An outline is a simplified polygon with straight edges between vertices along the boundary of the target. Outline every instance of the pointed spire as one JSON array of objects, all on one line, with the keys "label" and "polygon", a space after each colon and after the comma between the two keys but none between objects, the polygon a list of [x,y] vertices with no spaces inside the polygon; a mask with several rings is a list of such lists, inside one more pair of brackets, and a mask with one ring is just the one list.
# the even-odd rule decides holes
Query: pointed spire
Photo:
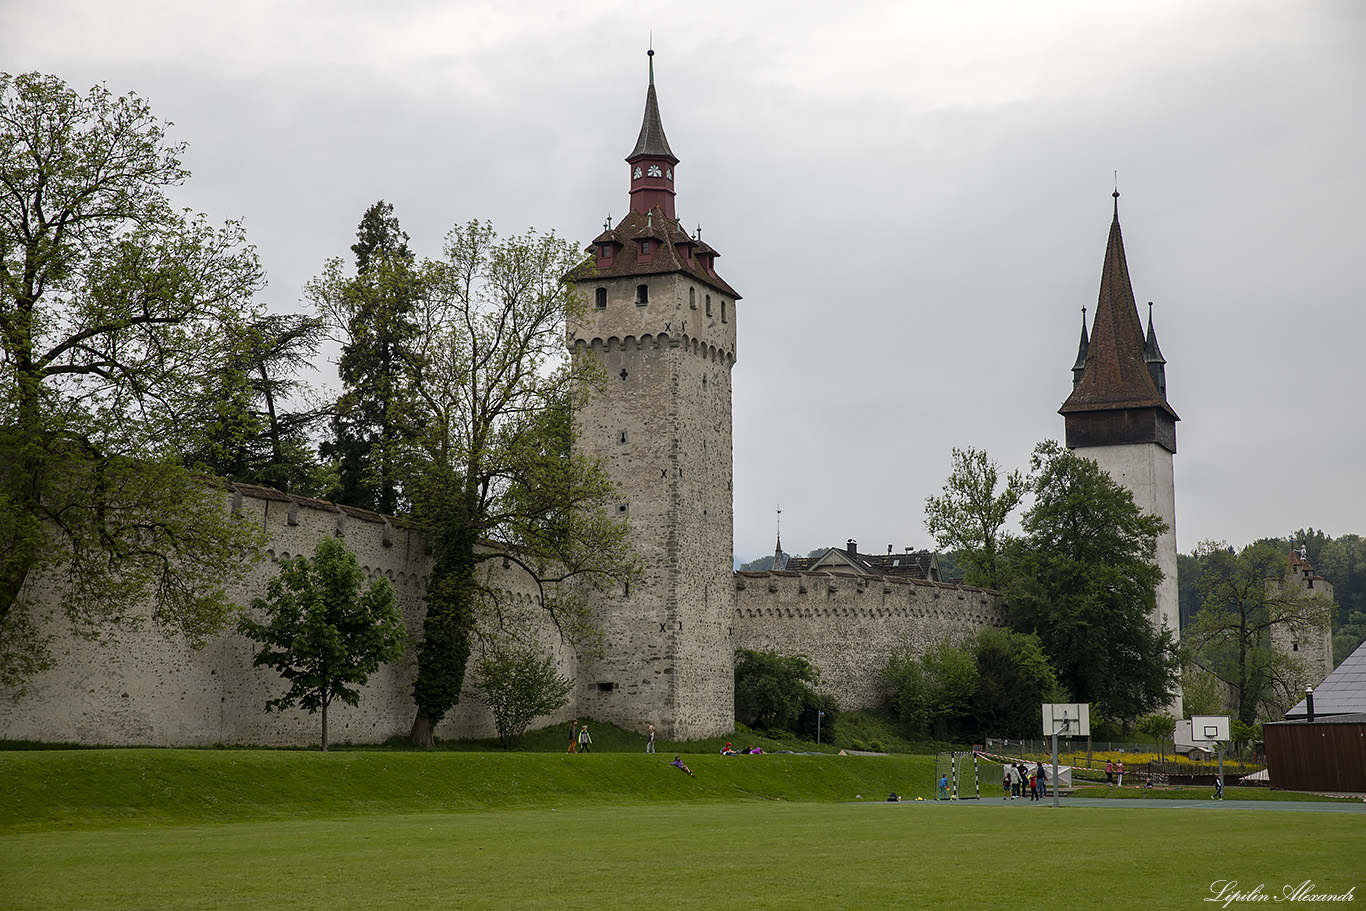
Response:
[{"label": "pointed spire", "polygon": [[[1165,393],[1147,357],[1148,345],[1138,313],[1130,280],[1117,213],[1118,190],[1114,192],[1115,212],[1109,231],[1096,309],[1092,318],[1083,370],[1078,374],[1074,371],[1074,388],[1060,410],[1068,420],[1069,447],[1075,439],[1085,438],[1079,421],[1086,413],[1095,413],[1095,419],[1086,424],[1097,438],[1113,435],[1099,413],[1148,411],[1155,428],[1141,433],[1158,436],[1158,442],[1175,452],[1174,423],[1179,419],[1166,400]],[[1120,436],[1139,434],[1138,426],[1127,416],[1124,421],[1129,427]]]},{"label": "pointed spire", "polygon": [[780,519],[782,510],[779,506],[776,511],[777,513],[777,532],[774,559],[771,569],[780,570],[784,568],[785,563],[781,546],[781,540]]},{"label": "pointed spire", "polygon": [[640,157],[651,157],[668,159],[675,164],[679,161],[670,148],[662,124],[654,81],[653,60],[654,52],[651,48],[648,52],[649,60],[649,79],[645,108],[641,130],[635,147],[625,161],[631,162]]},{"label": "pointed spire", "polygon": [[1077,358],[1072,369],[1074,377],[1074,390],[1080,382],[1084,371],[1089,348],[1089,343],[1086,320],[1086,308],[1082,307],[1082,320],[1080,340]]}]

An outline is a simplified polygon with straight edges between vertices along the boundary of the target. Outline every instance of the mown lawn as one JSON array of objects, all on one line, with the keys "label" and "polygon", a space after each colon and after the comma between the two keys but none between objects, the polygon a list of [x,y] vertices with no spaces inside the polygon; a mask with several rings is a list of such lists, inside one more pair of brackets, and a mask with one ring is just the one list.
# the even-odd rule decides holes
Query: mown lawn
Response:
[{"label": "mown lawn", "polygon": [[1233,879],[1272,894],[1310,879],[1321,893],[1366,887],[1366,816],[1206,807],[1198,809],[1062,807],[1020,802],[884,802],[885,790],[930,794],[932,757],[685,756],[699,776],[690,778],[663,764],[670,756],[337,753],[333,754],[234,751],[112,750],[0,755],[0,777],[18,798],[0,809],[0,907],[9,909],[342,909],[747,908],[1206,908],[1212,882]]}]

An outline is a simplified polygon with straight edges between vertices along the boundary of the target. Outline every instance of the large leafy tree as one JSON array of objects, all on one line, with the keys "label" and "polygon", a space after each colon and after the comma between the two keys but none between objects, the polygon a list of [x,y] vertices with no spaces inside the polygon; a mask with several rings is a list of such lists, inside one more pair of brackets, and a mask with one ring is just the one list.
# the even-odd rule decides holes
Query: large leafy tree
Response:
[{"label": "large leafy tree", "polygon": [[180,460],[181,436],[175,419],[227,353],[263,279],[258,262],[237,224],[212,228],[204,218],[173,209],[166,191],[189,177],[180,159],[184,146],[170,143],[145,102],[133,95],[116,98],[100,86],[81,96],[54,76],[0,74],[0,510],[0,682],[14,688],[51,660],[35,615],[38,576],[79,630],[94,633],[141,619],[133,605],[151,604],[153,619],[198,644],[226,623],[231,608],[223,587],[245,571],[256,534],[227,514],[221,491],[191,482]]},{"label": "large leafy tree", "polygon": [[[537,587],[537,602],[569,640],[586,644],[593,634],[586,595],[632,579],[639,570],[626,540],[627,524],[608,516],[615,490],[600,465],[575,450],[575,397],[591,394],[595,377],[575,374],[564,353],[565,317],[583,304],[573,288],[559,279],[579,261],[578,247],[555,236],[530,234],[501,239],[487,223],[471,222],[448,233],[442,259],[424,268],[423,330],[414,359],[423,420],[411,483],[415,513],[433,535],[435,559],[429,585],[414,694],[418,707],[411,736],[416,743],[431,743],[431,730],[458,700],[477,616],[484,611],[501,623],[499,594],[479,568],[490,559],[520,567]],[[480,545],[487,540],[499,542],[495,549]]]},{"label": "large leafy tree", "polygon": [[1238,697],[1237,719],[1249,726],[1286,708],[1301,696],[1304,681],[1299,661],[1271,640],[1277,630],[1292,638],[1326,628],[1331,621],[1332,600],[1312,596],[1293,585],[1285,584],[1291,566],[1283,548],[1264,543],[1254,544],[1237,553],[1222,543],[1205,542],[1198,551],[1203,567],[1199,585],[1204,605],[1192,625],[1185,630],[1183,644],[1198,663],[1231,684]]},{"label": "large leafy tree", "polygon": [[1130,494],[1093,461],[1078,456],[1050,440],[1037,446],[1031,461],[1030,487],[1035,501],[1022,520],[1023,537],[1011,544],[1009,577],[1005,588],[1015,630],[1037,635],[1064,688],[1077,700],[1095,704],[1101,714],[1120,720],[1133,719],[1166,705],[1175,688],[1177,661],[1172,635],[1152,622],[1156,588],[1163,575],[1155,560],[1155,541],[1167,526],[1160,518],[1141,512]]},{"label": "large leafy tree", "polygon": [[942,495],[928,497],[925,506],[927,528],[935,538],[939,548],[954,552],[957,565],[963,569],[965,584],[1000,588],[1006,578],[1001,559],[1005,537],[1002,529],[1010,515],[1019,505],[1027,489],[1026,478],[1017,470],[1002,478],[1000,466],[983,451],[954,449],[952,471],[944,486]]},{"label": "large leafy tree", "polygon": [[367,208],[357,229],[357,242],[351,248],[355,258],[355,274],[348,275],[340,257],[328,261],[323,274],[309,283],[305,292],[343,347],[338,366],[343,390],[335,406],[331,437],[321,448],[322,457],[335,461],[337,484],[328,494],[336,501],[389,514],[412,505],[402,483],[407,469],[405,459],[420,427],[420,411],[415,387],[416,353],[421,344],[419,313],[424,288],[418,265],[391,205],[382,200]]},{"label": "large leafy tree", "polygon": [[339,538],[327,537],[319,542],[311,559],[300,556],[283,564],[278,575],[269,583],[267,599],[253,599],[252,612],[265,617],[265,623],[246,615],[239,620],[239,631],[264,646],[254,657],[254,665],[275,668],[292,686],[283,696],[267,701],[266,710],[289,708],[297,704],[310,713],[321,712],[321,750],[328,751],[328,709],[336,699],[354,707],[359,704],[360,689],[380,666],[401,657],[407,634],[389,581],[381,576],[365,588],[365,571]]}]

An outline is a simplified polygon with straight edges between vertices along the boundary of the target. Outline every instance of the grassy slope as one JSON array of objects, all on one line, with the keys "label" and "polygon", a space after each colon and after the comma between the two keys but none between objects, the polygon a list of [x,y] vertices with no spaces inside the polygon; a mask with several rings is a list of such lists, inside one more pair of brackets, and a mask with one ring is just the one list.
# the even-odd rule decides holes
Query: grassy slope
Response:
[{"label": "grassy slope", "polygon": [[6,783],[7,800],[0,802],[0,828],[107,824],[113,822],[212,822],[248,819],[607,804],[746,800],[825,801],[884,798],[892,789],[909,796],[932,794],[934,757],[897,756],[863,757],[765,755],[748,757],[686,756],[697,777],[691,778],[666,764],[672,755],[601,753],[584,756],[544,753],[467,753],[226,751],[134,750],[29,751],[0,753],[0,780]]}]

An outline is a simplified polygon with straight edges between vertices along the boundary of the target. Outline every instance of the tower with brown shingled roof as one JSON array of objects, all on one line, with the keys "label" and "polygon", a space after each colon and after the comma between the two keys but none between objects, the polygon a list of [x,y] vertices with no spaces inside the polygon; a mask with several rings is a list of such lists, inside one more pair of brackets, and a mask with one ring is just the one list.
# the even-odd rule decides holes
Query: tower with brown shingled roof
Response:
[{"label": "tower with brown shingled roof", "polygon": [[[1080,456],[1096,461],[1114,480],[1130,490],[1138,507],[1166,521],[1169,530],[1158,539],[1156,557],[1165,578],[1158,588],[1153,622],[1179,636],[1173,457],[1176,451],[1176,422],[1180,419],[1166,399],[1165,365],[1150,318],[1146,339],[1132,290],[1118,216],[1116,190],[1114,215],[1110,228],[1096,309],[1088,338],[1084,321],[1072,392],[1058,412],[1064,416],[1066,446]],[[1181,704],[1179,695],[1172,707],[1180,718]]]},{"label": "tower with brown shingled roof", "polygon": [[616,514],[631,524],[631,538],[643,564],[645,576],[602,603],[598,619],[605,636],[603,656],[584,663],[579,674],[581,712],[640,731],[653,723],[665,739],[699,738],[732,731],[734,716],[730,623],[734,606],[731,399],[731,372],[736,356],[736,292],[716,272],[717,251],[682,227],[675,210],[676,158],[665,136],[654,82],[651,50],[650,77],[639,139],[628,157],[630,211],[613,226],[610,221],[587,249],[587,259],[570,274],[584,300],[584,311],[570,319],[568,344],[577,365],[594,365],[602,384],[579,409],[579,451],[601,460],[619,490]]}]

